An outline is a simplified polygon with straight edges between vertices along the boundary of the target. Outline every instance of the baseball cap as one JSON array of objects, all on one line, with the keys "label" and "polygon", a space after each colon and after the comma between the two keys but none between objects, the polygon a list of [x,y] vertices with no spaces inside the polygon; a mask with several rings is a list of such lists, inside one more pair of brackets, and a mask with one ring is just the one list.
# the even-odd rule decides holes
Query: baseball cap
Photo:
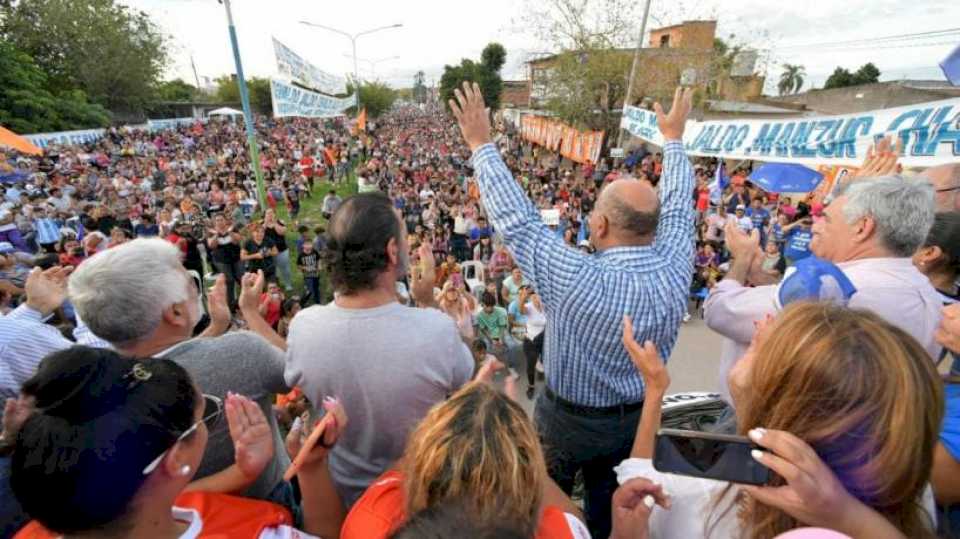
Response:
[{"label": "baseball cap", "polygon": [[583,239],[578,242],[578,247],[589,247],[591,246],[590,241],[586,239]]},{"label": "baseball cap", "polygon": [[741,204],[740,204],[736,206],[736,210],[745,210],[745,205]]},{"label": "baseball cap", "polygon": [[781,309],[793,302],[800,301],[828,301],[845,306],[857,291],[852,283],[839,267],[832,263],[814,256],[810,256],[796,262],[795,266],[787,269],[783,279],[778,287],[775,299],[777,308]]}]

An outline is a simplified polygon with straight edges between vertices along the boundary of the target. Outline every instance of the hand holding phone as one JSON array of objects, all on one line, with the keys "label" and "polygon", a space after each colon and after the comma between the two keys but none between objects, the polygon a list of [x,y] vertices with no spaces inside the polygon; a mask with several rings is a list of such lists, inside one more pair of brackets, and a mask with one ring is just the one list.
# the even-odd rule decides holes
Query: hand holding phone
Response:
[{"label": "hand holding phone", "polygon": [[305,465],[312,464],[319,460],[324,459],[346,427],[347,417],[342,406],[337,400],[328,397],[324,399],[323,404],[326,414],[318,421],[309,435],[303,439],[306,421],[302,420],[300,425],[295,424],[286,439],[288,452],[296,453],[291,464],[284,474],[284,480],[290,481]]},{"label": "hand holding phone", "polygon": [[740,436],[670,429],[659,429],[655,441],[653,463],[655,469],[662,472],[716,480],[757,485],[765,485],[770,477],[770,470],[753,457],[752,452],[761,448],[748,438]]}]

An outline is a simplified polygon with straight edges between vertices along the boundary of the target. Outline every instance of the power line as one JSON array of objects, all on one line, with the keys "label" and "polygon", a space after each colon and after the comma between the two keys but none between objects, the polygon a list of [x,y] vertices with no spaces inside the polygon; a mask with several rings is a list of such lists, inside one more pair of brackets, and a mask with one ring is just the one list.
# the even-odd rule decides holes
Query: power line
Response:
[{"label": "power line", "polygon": [[771,47],[771,49],[778,50],[796,48],[803,48],[827,46],[859,44],[865,44],[889,41],[897,41],[911,39],[925,39],[932,38],[949,37],[955,34],[960,34],[960,28],[951,28],[941,30],[894,35],[833,42],[811,43],[807,44],[787,45],[779,47]]},{"label": "power line", "polygon": [[[883,46],[840,47],[836,48],[815,49],[802,52],[805,54],[817,54],[856,51],[868,51],[886,49],[893,49],[925,47],[937,47],[947,45],[956,45],[956,42],[935,42],[937,43],[913,44],[902,44]],[[800,51],[787,52],[787,54],[799,54]]]}]

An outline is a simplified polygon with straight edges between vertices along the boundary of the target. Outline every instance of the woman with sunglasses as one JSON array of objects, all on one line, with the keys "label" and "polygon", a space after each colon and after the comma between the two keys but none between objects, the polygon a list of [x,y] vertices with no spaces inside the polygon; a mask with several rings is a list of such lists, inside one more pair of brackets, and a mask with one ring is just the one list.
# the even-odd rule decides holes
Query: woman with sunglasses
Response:
[{"label": "woman with sunglasses", "polygon": [[[23,385],[19,403],[7,402],[4,439],[13,441],[11,484],[15,496],[32,520],[16,538],[90,537],[133,538],[192,538],[209,536],[251,538],[337,536],[344,512],[327,470],[326,453],[347,423],[341,407],[331,402],[323,405],[336,419],[298,473],[303,497],[305,534],[292,528],[292,517],[284,507],[268,502],[203,491],[204,480],[190,483],[207,445],[208,433],[224,411],[236,451],[235,460],[239,473],[257,475],[272,457],[273,445],[270,429],[256,402],[231,393],[223,404],[217,397],[202,395],[181,365],[166,359],[137,360],[123,357],[112,351],[77,346],[45,357],[36,374]],[[288,440],[288,449],[297,449],[298,435]]]}]

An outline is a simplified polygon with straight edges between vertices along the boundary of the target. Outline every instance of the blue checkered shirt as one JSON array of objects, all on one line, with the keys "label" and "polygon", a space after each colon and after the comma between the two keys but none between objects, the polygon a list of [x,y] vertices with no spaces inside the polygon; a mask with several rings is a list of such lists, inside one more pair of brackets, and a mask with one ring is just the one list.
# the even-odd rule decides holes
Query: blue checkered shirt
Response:
[{"label": "blue checkered shirt", "polygon": [[670,140],[663,148],[663,176],[659,184],[661,212],[654,242],[649,246],[611,248],[595,255],[588,255],[568,246],[544,224],[538,211],[506,167],[494,145],[487,144],[477,149],[472,157],[482,199],[492,225],[501,235],[525,276],[529,277],[541,297],[547,317],[544,356],[548,386],[562,398],[585,406],[602,407],[641,401],[644,395],[644,383],[621,342],[623,314],[632,316],[636,341],[653,340],[663,358],[668,358],[674,346],[686,305],[693,268],[694,214],[691,196],[694,186],[692,168],[680,142]]}]

